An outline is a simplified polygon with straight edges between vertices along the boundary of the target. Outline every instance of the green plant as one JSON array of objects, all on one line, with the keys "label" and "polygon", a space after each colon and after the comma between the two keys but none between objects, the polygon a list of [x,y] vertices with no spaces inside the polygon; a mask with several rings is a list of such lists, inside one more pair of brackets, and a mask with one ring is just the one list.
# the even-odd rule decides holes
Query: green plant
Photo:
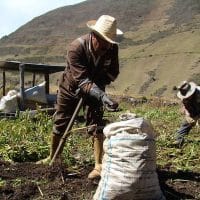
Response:
[{"label": "green plant", "polygon": [[0,188],[4,186],[6,183],[6,181],[1,178],[0,179]]},{"label": "green plant", "polygon": [[[179,112],[179,106],[175,105],[167,106],[158,101],[150,103],[141,103],[133,106],[125,100],[121,100],[120,105],[120,110],[117,112],[105,112],[104,118],[107,124],[108,123],[119,121],[119,115],[127,111],[135,113],[140,117],[144,117],[150,121],[157,135],[156,141],[157,149],[157,164],[161,167],[169,166],[173,170],[191,170],[195,172],[200,171],[200,164],[198,161],[200,156],[199,149],[199,127],[194,127],[191,132],[186,138],[187,140],[182,149],[176,148],[172,145],[175,139],[175,134],[180,125],[182,118]],[[26,112],[25,115],[20,115],[18,119],[12,120],[4,119],[0,120],[0,128],[1,132],[0,137],[0,156],[5,160],[12,160],[16,162],[36,161],[49,155],[50,135],[52,128],[52,118],[44,113],[39,113],[33,120]],[[78,122],[74,124],[72,132],[66,141],[63,153],[64,162],[66,163],[69,168],[77,169],[81,167],[93,164],[93,151],[91,138],[87,135],[85,126],[83,122]]]}]

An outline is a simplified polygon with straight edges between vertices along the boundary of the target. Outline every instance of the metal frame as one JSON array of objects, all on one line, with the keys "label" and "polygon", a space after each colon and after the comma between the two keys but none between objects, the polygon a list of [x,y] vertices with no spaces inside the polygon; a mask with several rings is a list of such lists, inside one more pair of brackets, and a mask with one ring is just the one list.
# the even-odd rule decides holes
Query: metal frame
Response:
[{"label": "metal frame", "polygon": [[2,71],[3,78],[2,83],[1,89],[3,90],[3,96],[7,95],[6,94],[6,71],[18,71],[19,73],[19,77],[20,89],[19,87],[21,97],[20,102],[20,106],[21,106],[20,110],[24,110],[24,101],[25,97],[24,93],[25,89],[24,83],[25,85],[24,77],[25,79],[25,72],[31,72],[33,75],[32,86],[35,86],[35,80],[36,74],[42,74],[44,75],[44,79],[46,83],[46,89],[45,87],[46,93],[47,94],[49,94],[50,85],[49,82],[49,75],[54,73],[64,71],[65,67],[66,66],[60,65],[50,65],[44,64],[30,63],[14,61],[0,61],[0,71]]}]

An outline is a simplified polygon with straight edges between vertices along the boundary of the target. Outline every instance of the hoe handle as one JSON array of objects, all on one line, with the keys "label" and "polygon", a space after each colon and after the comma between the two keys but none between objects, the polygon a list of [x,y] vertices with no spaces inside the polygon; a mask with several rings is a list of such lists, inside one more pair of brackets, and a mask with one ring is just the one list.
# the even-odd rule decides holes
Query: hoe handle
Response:
[{"label": "hoe handle", "polygon": [[70,132],[71,129],[74,123],[76,117],[79,112],[83,102],[83,98],[80,98],[80,99],[73,114],[67,127],[60,141],[56,151],[50,163],[50,167],[53,164],[57,156],[61,149],[63,149],[63,148],[65,144],[66,138],[69,136]]}]

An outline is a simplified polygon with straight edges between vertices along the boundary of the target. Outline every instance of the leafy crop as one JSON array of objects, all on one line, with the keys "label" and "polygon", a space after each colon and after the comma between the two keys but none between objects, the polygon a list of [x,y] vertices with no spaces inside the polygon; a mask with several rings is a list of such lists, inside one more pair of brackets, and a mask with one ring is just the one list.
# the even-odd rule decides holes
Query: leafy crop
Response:
[{"label": "leafy crop", "polygon": [[[179,127],[183,117],[180,114],[178,105],[169,105],[150,103],[132,105],[126,101],[122,101],[120,104],[120,111],[113,113],[109,112],[105,112],[105,119],[108,123],[116,121],[119,121],[118,116],[128,110],[134,113],[151,121],[157,135],[157,163],[159,167],[163,168],[167,167],[175,171],[179,170],[186,171],[191,171],[198,172],[200,169],[199,156],[200,158],[199,147],[199,126],[194,127],[186,138],[187,140],[182,148],[176,148],[173,144],[175,140],[176,132]],[[0,128],[1,132],[0,137],[0,155],[1,159],[17,162],[25,162],[30,161],[34,162],[49,155],[50,137],[52,130],[52,118],[46,114],[38,112],[38,114],[32,119],[27,112],[15,120],[1,119],[0,122]],[[77,169],[81,167],[81,166],[93,164],[93,155],[91,138],[86,134],[84,124],[83,122],[76,121],[71,134],[67,139],[63,153],[63,157],[65,162],[69,168]]]}]

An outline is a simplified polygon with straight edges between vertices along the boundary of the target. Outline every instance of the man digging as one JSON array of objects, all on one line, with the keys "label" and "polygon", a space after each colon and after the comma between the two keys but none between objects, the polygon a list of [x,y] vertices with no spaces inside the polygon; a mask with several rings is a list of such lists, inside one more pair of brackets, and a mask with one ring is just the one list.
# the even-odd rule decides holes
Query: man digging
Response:
[{"label": "man digging", "polygon": [[[80,99],[83,98],[86,112],[86,125],[96,125],[86,131],[92,136],[93,140],[94,152],[95,166],[88,176],[89,180],[100,177],[103,149],[103,129],[104,125],[103,120],[103,106],[106,106],[110,109],[115,109],[118,107],[118,103],[111,99],[105,92],[106,86],[116,79],[119,73],[118,50],[118,45],[117,38],[124,34],[117,27],[117,23],[114,17],[107,15],[102,15],[97,21],[93,20],[88,22],[87,25],[91,31],[90,33],[80,37],[72,42],[69,46],[66,58],[66,68],[62,74],[59,81],[59,88],[57,98],[56,113],[55,111],[50,155],[45,159],[37,162],[41,164],[47,164],[52,160],[62,137],[69,123],[75,109]],[[58,157],[59,157],[63,149],[63,146],[58,153]]]}]

